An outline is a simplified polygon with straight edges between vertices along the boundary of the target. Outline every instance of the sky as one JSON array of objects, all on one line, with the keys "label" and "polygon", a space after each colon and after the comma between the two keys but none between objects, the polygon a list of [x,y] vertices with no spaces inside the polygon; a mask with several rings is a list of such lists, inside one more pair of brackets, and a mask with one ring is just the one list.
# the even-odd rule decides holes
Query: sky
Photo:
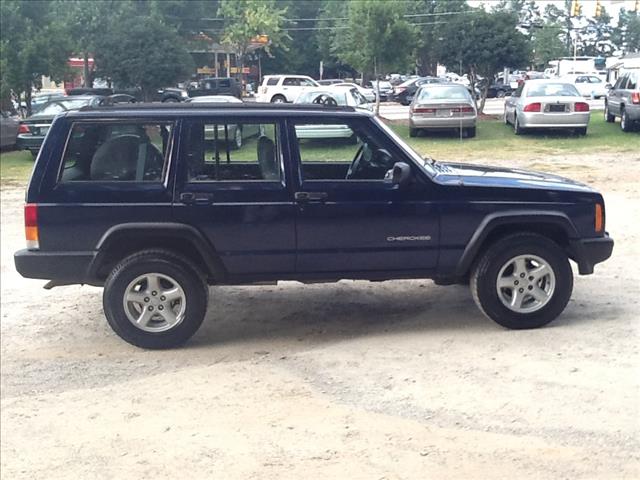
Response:
[{"label": "sky", "polygon": [[[635,0],[601,0],[602,6],[606,9],[607,13],[613,17],[613,19],[617,18],[618,12],[622,7],[628,10],[632,10],[635,4]],[[583,15],[589,16],[593,16],[595,12],[596,0],[579,0],[582,9]],[[536,4],[538,4],[541,12],[542,12],[547,4],[554,4],[560,8],[564,8],[564,0],[535,0]],[[474,7],[483,4],[489,6],[493,3],[497,3],[498,0],[467,0],[468,3]]]}]

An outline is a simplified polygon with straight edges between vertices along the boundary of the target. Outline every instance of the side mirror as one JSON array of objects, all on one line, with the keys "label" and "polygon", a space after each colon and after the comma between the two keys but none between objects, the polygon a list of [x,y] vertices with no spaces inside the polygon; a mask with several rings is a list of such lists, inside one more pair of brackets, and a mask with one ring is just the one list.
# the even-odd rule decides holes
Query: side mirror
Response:
[{"label": "side mirror", "polygon": [[607,89],[611,89],[613,88],[612,84],[608,83],[606,83],[605,88]]},{"label": "side mirror", "polygon": [[392,169],[388,170],[385,176],[385,182],[395,186],[402,187],[406,185],[410,181],[411,177],[411,167],[407,163],[403,162],[396,162]]}]

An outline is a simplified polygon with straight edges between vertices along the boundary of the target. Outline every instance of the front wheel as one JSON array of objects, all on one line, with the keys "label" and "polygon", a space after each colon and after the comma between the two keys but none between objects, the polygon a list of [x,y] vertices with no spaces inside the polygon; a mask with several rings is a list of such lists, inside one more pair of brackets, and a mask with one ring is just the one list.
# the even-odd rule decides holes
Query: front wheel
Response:
[{"label": "front wheel", "polygon": [[106,280],[103,296],[103,308],[108,322],[116,334],[129,343],[143,348],[158,349],[175,347],[187,341],[199,328],[203,320],[207,309],[208,292],[207,284],[196,266],[184,257],[165,250],[145,250],[127,257],[117,265]]},{"label": "front wheel", "polygon": [[558,244],[546,237],[532,233],[520,233],[507,236],[492,245],[476,264],[471,276],[471,289],[475,302],[484,314],[502,326],[512,329],[524,329],[540,327],[549,323],[563,312],[571,296],[573,285],[572,271],[566,254]]},{"label": "front wheel", "polygon": [[615,122],[615,116],[610,113],[609,110],[608,105],[605,101],[604,112],[604,116],[605,120],[607,123],[611,123]]}]

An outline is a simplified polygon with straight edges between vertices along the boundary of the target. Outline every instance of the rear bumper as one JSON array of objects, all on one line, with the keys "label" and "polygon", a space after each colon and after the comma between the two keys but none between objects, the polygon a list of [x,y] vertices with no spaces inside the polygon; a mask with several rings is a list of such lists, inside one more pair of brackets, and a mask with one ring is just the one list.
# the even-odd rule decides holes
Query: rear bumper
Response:
[{"label": "rear bumper", "polygon": [[45,136],[34,136],[30,135],[18,134],[16,141],[16,145],[18,149],[25,150],[29,150],[37,153],[40,149],[44,140]]},{"label": "rear bumper", "polygon": [[89,269],[95,257],[95,252],[45,252],[34,250],[28,250],[24,249],[14,253],[14,260],[16,269],[23,277],[28,278],[50,280],[54,280],[61,283],[69,284],[84,283],[95,284],[95,279],[91,279],[89,273]]},{"label": "rear bumper", "polygon": [[579,273],[583,275],[593,273],[595,265],[604,261],[611,256],[614,244],[613,239],[609,237],[607,232],[603,237],[589,239],[573,240],[570,245],[574,259],[578,263]]},{"label": "rear bumper", "polygon": [[441,118],[435,117],[423,117],[416,115],[410,117],[410,124],[411,128],[419,128],[432,129],[445,128],[449,129],[454,128],[465,128],[474,127],[476,124],[476,116],[458,117],[445,117]]},{"label": "rear bumper", "polygon": [[590,112],[550,113],[522,113],[518,112],[518,117],[521,127],[526,128],[580,128],[587,127],[590,119]]}]

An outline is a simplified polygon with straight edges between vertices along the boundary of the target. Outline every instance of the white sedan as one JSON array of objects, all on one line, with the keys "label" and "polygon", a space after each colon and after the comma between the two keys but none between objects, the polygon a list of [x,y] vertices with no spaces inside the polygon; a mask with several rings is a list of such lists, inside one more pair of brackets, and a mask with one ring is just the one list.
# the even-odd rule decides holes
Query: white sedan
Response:
[{"label": "white sedan", "polygon": [[606,96],[608,92],[607,84],[601,78],[594,74],[586,74],[582,75],[568,75],[560,78],[561,81],[573,84],[581,95],[585,97],[596,98],[601,98]]},{"label": "white sedan", "polygon": [[590,116],[590,108],[588,104],[572,84],[557,80],[528,80],[522,85],[505,101],[504,122],[513,125],[515,134],[520,135],[527,129],[533,128],[540,129],[569,129],[574,130],[581,135],[586,135]]},{"label": "white sedan", "polygon": [[355,83],[347,82],[332,84],[333,87],[349,87],[357,89],[360,94],[369,102],[375,102],[376,98],[375,91],[371,88],[365,88]]}]

